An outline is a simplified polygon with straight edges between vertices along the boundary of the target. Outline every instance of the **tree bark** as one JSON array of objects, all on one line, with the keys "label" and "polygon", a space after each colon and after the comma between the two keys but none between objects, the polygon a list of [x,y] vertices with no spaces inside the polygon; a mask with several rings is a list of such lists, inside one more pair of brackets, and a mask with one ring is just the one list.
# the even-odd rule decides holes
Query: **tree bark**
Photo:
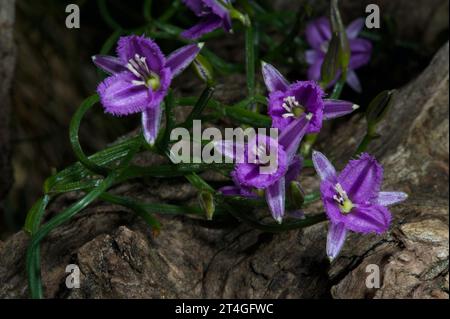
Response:
[{"label": "tree bark", "polygon": [[[15,56],[15,48],[13,40],[13,36],[15,11],[15,0],[6,0],[0,2],[0,115],[0,177],[0,217],[3,217],[3,201],[11,185],[12,171],[10,161],[10,152],[11,148],[10,143],[10,89],[14,70]],[[1,221],[0,224],[1,229]]]},{"label": "tree bark", "polygon": [[[402,190],[409,194],[408,202],[391,208],[394,218],[390,231],[383,236],[350,234],[340,256],[330,265],[325,254],[327,223],[323,222],[306,229],[277,234],[264,233],[239,222],[225,225],[180,217],[160,217],[163,227],[159,236],[154,237],[144,222],[120,207],[97,203],[51,233],[42,245],[42,270],[45,296],[51,298],[331,298],[448,298],[448,149],[449,143],[448,110],[448,42],[420,76],[396,94],[392,107],[379,130],[381,137],[370,146],[370,150],[384,165],[384,190]],[[24,260],[28,237],[20,231],[0,246],[0,298],[28,297]],[[144,180],[119,186],[113,192],[149,201],[183,203],[195,200],[197,192],[181,178],[168,181]],[[338,159],[338,169],[351,157],[365,130],[365,124],[362,116],[356,116],[332,132],[317,146],[326,150],[327,156]],[[71,290],[65,287],[65,269],[68,264],[77,264],[81,271],[81,288]],[[379,267],[381,277],[380,288],[366,288],[366,267],[370,263]],[[81,195],[76,193],[60,197],[50,207],[47,218],[57,213]],[[311,171],[306,171],[302,183],[306,189],[318,188],[318,180]],[[140,158],[141,163],[149,163],[155,158],[147,155]],[[322,209],[319,203],[306,212],[312,214]]]}]

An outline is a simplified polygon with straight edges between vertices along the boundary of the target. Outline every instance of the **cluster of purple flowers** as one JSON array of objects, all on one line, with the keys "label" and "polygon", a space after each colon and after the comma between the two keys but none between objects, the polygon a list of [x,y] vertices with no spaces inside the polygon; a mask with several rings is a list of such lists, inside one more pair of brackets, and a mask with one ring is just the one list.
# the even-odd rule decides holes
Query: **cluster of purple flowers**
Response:
[{"label": "cluster of purple flowers", "polygon": [[[297,153],[305,134],[320,132],[323,121],[343,116],[351,113],[359,107],[350,101],[327,99],[324,90],[317,83],[320,77],[320,71],[331,36],[330,22],[325,18],[321,18],[307,25],[306,37],[312,49],[306,52],[306,61],[311,65],[308,71],[309,80],[290,83],[275,67],[262,61],[262,73],[268,92],[268,113],[272,120],[272,126],[280,132],[278,141],[265,135],[257,135],[255,139],[256,149],[243,144],[245,160],[251,155],[257,161],[238,163],[231,175],[235,185],[221,188],[223,195],[237,195],[254,198],[263,192],[273,218],[280,224],[285,216],[286,187],[300,175],[303,159]],[[186,45],[166,57],[155,42],[142,36],[126,36],[119,39],[116,57],[99,55],[93,57],[93,63],[111,75],[98,86],[97,91],[106,112],[118,116],[141,113],[143,133],[148,144],[154,144],[160,127],[161,115],[161,104],[169,89],[172,79],[183,71],[197,56],[204,44]],[[339,175],[323,154],[314,151],[312,158],[315,168],[322,181],[320,189],[324,206],[330,221],[327,249],[328,256],[333,259],[342,247],[348,230],[363,233],[383,233],[390,226],[391,216],[386,206],[405,200],[406,194],[398,192],[380,192],[383,171],[381,165],[370,155],[364,154],[349,163]],[[184,38],[195,39],[218,28],[230,32],[232,28],[230,11],[231,0],[183,0],[186,6],[200,19],[199,23],[181,34]],[[363,19],[358,19],[351,23],[347,29],[351,53],[347,82],[355,91],[361,91],[361,85],[354,70],[368,63],[372,48],[370,42],[357,37],[363,26]],[[265,164],[258,161],[259,156],[275,148],[277,156],[277,167],[271,174],[260,170]]]}]

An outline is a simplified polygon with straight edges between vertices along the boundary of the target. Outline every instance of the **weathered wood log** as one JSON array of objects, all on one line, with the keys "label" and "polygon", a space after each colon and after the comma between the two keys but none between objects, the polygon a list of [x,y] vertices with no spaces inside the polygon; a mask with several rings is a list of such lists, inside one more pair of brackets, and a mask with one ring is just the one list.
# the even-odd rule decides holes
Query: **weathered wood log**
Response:
[{"label": "weathered wood log", "polygon": [[[45,296],[49,298],[167,298],[181,297],[212,298],[218,297],[263,298],[388,298],[393,297],[448,298],[448,55],[448,42],[436,56],[428,68],[414,81],[397,93],[391,110],[380,128],[381,137],[369,148],[385,166],[385,182],[382,189],[404,190],[411,196],[406,203],[393,207],[394,222],[389,232],[383,236],[351,234],[340,256],[330,265],[325,255],[326,221],[306,229],[274,235],[255,230],[242,223],[223,225],[180,217],[160,217],[164,228],[155,239],[143,221],[120,207],[98,203],[87,209],[68,223],[53,231],[42,245],[42,269]],[[19,232],[0,245],[0,298],[27,297],[27,291],[24,258],[28,238],[24,232]],[[168,181],[145,180],[123,185],[115,189],[115,193],[132,196],[146,201],[187,202],[194,200],[197,192],[181,178]],[[338,169],[350,158],[364,132],[364,120],[357,115],[327,136],[326,154],[338,159]],[[70,290],[65,285],[67,264],[77,264],[81,271],[81,288]],[[377,264],[381,273],[381,288],[371,290],[365,286],[367,264]],[[57,213],[81,195],[70,194],[59,198],[51,205],[47,218]],[[317,187],[318,182],[312,173],[307,173],[302,182],[307,189]],[[145,164],[154,159],[150,155],[139,159]],[[313,213],[321,209],[319,204],[306,213]]]}]

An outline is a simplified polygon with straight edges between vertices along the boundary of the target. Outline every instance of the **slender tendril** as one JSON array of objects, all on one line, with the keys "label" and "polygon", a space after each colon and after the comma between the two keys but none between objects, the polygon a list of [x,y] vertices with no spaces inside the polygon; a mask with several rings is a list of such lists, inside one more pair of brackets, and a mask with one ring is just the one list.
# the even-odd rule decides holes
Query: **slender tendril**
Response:
[{"label": "slender tendril", "polygon": [[79,140],[79,129],[81,121],[88,110],[94,105],[99,102],[99,95],[95,94],[86,99],[81,105],[73,117],[70,124],[70,141],[74,152],[78,160],[87,168],[91,171],[98,174],[105,176],[110,173],[110,169],[98,165],[94,162],[89,159],[85,154],[82,149]]}]

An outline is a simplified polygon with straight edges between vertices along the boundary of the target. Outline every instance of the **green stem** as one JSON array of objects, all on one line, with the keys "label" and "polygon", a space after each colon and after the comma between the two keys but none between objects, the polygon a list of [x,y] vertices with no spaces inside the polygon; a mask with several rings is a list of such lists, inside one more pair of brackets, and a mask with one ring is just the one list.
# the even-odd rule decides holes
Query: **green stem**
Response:
[{"label": "green stem", "polygon": [[114,184],[116,178],[129,164],[141,145],[131,145],[127,154],[118,166],[116,171],[112,172],[103,180],[96,184],[94,189],[89,192],[85,197],[65,210],[60,214],[56,216],[38,230],[39,225],[50,197],[45,195],[41,205],[39,205],[39,212],[32,214],[35,217],[30,217],[30,221],[32,233],[31,241],[27,250],[26,261],[26,267],[28,275],[29,287],[32,298],[43,298],[40,268],[40,243],[50,231],[72,218],[76,214],[82,210],[100,196],[104,192]]},{"label": "green stem", "polygon": [[31,241],[27,250],[26,260],[29,284],[30,291],[32,298],[43,298],[42,287],[40,283],[40,271],[33,267],[36,263],[35,259],[37,250],[38,251],[40,242],[55,228],[66,222],[94,201],[114,183],[116,177],[116,173],[112,173],[102,181],[95,189],[90,192],[82,199],[65,210],[61,213],[54,217],[44,225],[32,236]]},{"label": "green stem", "polygon": [[[254,127],[271,127],[271,120],[268,116],[253,112],[248,110],[243,107],[251,104],[252,99],[246,99],[240,102],[233,106],[227,106],[215,100],[211,99],[206,106],[220,113],[221,116],[225,117],[229,117],[230,119],[238,121],[240,123],[250,125]],[[194,97],[179,98],[176,103],[178,105],[183,105],[187,106],[195,104],[196,98]],[[254,100],[258,101],[260,103],[266,101],[257,95]]]},{"label": "green stem", "polygon": [[130,209],[134,211],[138,215],[146,221],[155,231],[159,231],[161,227],[160,222],[150,213],[148,211],[145,206],[138,202],[134,200],[128,198],[117,196],[106,192],[100,195],[100,199],[116,205],[119,205]]},{"label": "green stem", "polygon": [[[285,53],[291,49],[295,47],[295,39],[299,32],[301,25],[301,23],[305,18],[308,14],[308,11],[304,9],[306,9],[306,5],[300,5],[294,22],[289,32],[282,42],[272,50],[268,53],[266,58],[268,61],[272,60],[276,57],[283,53]],[[287,56],[292,56],[291,54]]]},{"label": "green stem", "polygon": [[174,100],[172,91],[170,91],[164,101],[165,109],[166,121],[166,125],[163,134],[159,135],[156,143],[158,150],[166,155],[168,147],[170,137],[170,133],[175,125],[175,115],[173,111],[174,105]]},{"label": "green stem", "polygon": [[372,139],[372,137],[370,135],[366,134],[361,142],[358,146],[356,151],[356,155],[358,155],[364,152],[367,148]]},{"label": "green stem", "polygon": [[144,17],[148,23],[149,22],[152,20],[152,0],[144,0],[143,9],[143,13]]},{"label": "green stem", "polygon": [[111,172],[108,168],[97,165],[96,163],[92,161],[86,156],[81,147],[79,140],[79,129],[81,121],[88,110],[94,105],[99,102],[99,96],[96,94],[91,96],[84,101],[76,112],[72,119],[70,123],[70,141],[74,152],[78,160],[88,169],[93,172],[105,176]]},{"label": "green stem", "polygon": [[332,99],[339,99],[346,82],[347,76],[347,71],[346,71],[344,72],[343,72],[337,83],[335,85],[332,93],[330,97]]},{"label": "green stem", "polygon": [[191,173],[186,175],[185,176],[185,177],[197,190],[202,191],[207,191],[213,193],[215,193],[215,190],[202,178],[195,173]]},{"label": "green stem", "polygon": [[242,213],[236,213],[240,209],[231,206],[227,203],[223,203],[223,205],[232,216],[239,220],[241,220],[246,223],[255,228],[265,232],[274,233],[278,233],[286,231],[304,228],[311,226],[324,221],[327,219],[324,213],[317,215],[311,216],[297,221],[291,222],[286,222],[282,224],[272,223],[268,224],[252,218],[250,214]]},{"label": "green stem", "polygon": [[224,169],[229,170],[233,169],[234,165],[232,164],[205,164],[201,163],[199,164],[167,164],[161,165],[154,167],[148,167],[130,166],[117,178],[117,182],[120,183],[126,180],[137,178],[148,177],[159,177],[163,178],[176,177],[181,177],[187,174],[195,172],[195,173],[207,170],[215,170]]},{"label": "green stem", "polygon": [[[253,100],[255,95],[255,48],[254,27],[255,26],[251,25],[246,27],[245,32],[245,43],[246,65],[246,70],[247,86],[249,98]],[[254,109],[255,104],[253,102],[249,105],[251,109]]]},{"label": "green stem", "polygon": [[35,203],[28,213],[25,221],[24,230],[31,235],[33,235],[39,228],[46,208],[51,198],[50,196],[46,194]]},{"label": "green stem", "polygon": [[358,155],[366,151],[366,150],[368,146],[373,140],[377,138],[376,129],[376,127],[377,126],[368,124],[367,131],[363,139],[358,146],[356,151],[356,155]]},{"label": "green stem", "polygon": [[123,29],[119,23],[114,19],[110,13],[106,3],[106,0],[98,0],[97,2],[101,17],[102,17],[105,22],[111,29],[116,30],[121,30]]},{"label": "green stem", "polygon": [[[38,230],[41,223],[47,206],[52,197],[45,195],[35,203],[28,214],[26,220],[24,229],[31,235],[34,235]],[[26,265],[27,271],[31,272],[36,273],[40,272],[40,248],[41,247],[37,246],[32,255],[29,264]],[[36,286],[38,291],[41,290],[40,276],[37,276],[34,284],[32,285]]]},{"label": "green stem", "polygon": [[168,21],[177,11],[180,5],[180,1],[178,0],[174,0],[169,8],[163,13],[159,19],[159,21],[164,22]]},{"label": "green stem", "polygon": [[[93,174],[80,163],[78,162],[53,175],[46,180],[44,184],[44,193],[57,193],[83,189],[82,185],[95,183],[98,180],[86,179]],[[142,135],[139,135],[122,140],[111,146],[89,157],[89,160],[100,166],[109,165],[121,161],[130,153],[130,149],[139,148],[144,144]],[[74,189],[77,185],[81,186],[78,188]]]},{"label": "green stem", "polygon": [[188,128],[192,127],[193,123],[193,120],[198,119],[199,119],[205,108],[212,97],[214,93],[215,89],[214,87],[210,86],[209,86],[205,88],[195,104],[192,111],[190,113],[185,121],[182,126]]}]

